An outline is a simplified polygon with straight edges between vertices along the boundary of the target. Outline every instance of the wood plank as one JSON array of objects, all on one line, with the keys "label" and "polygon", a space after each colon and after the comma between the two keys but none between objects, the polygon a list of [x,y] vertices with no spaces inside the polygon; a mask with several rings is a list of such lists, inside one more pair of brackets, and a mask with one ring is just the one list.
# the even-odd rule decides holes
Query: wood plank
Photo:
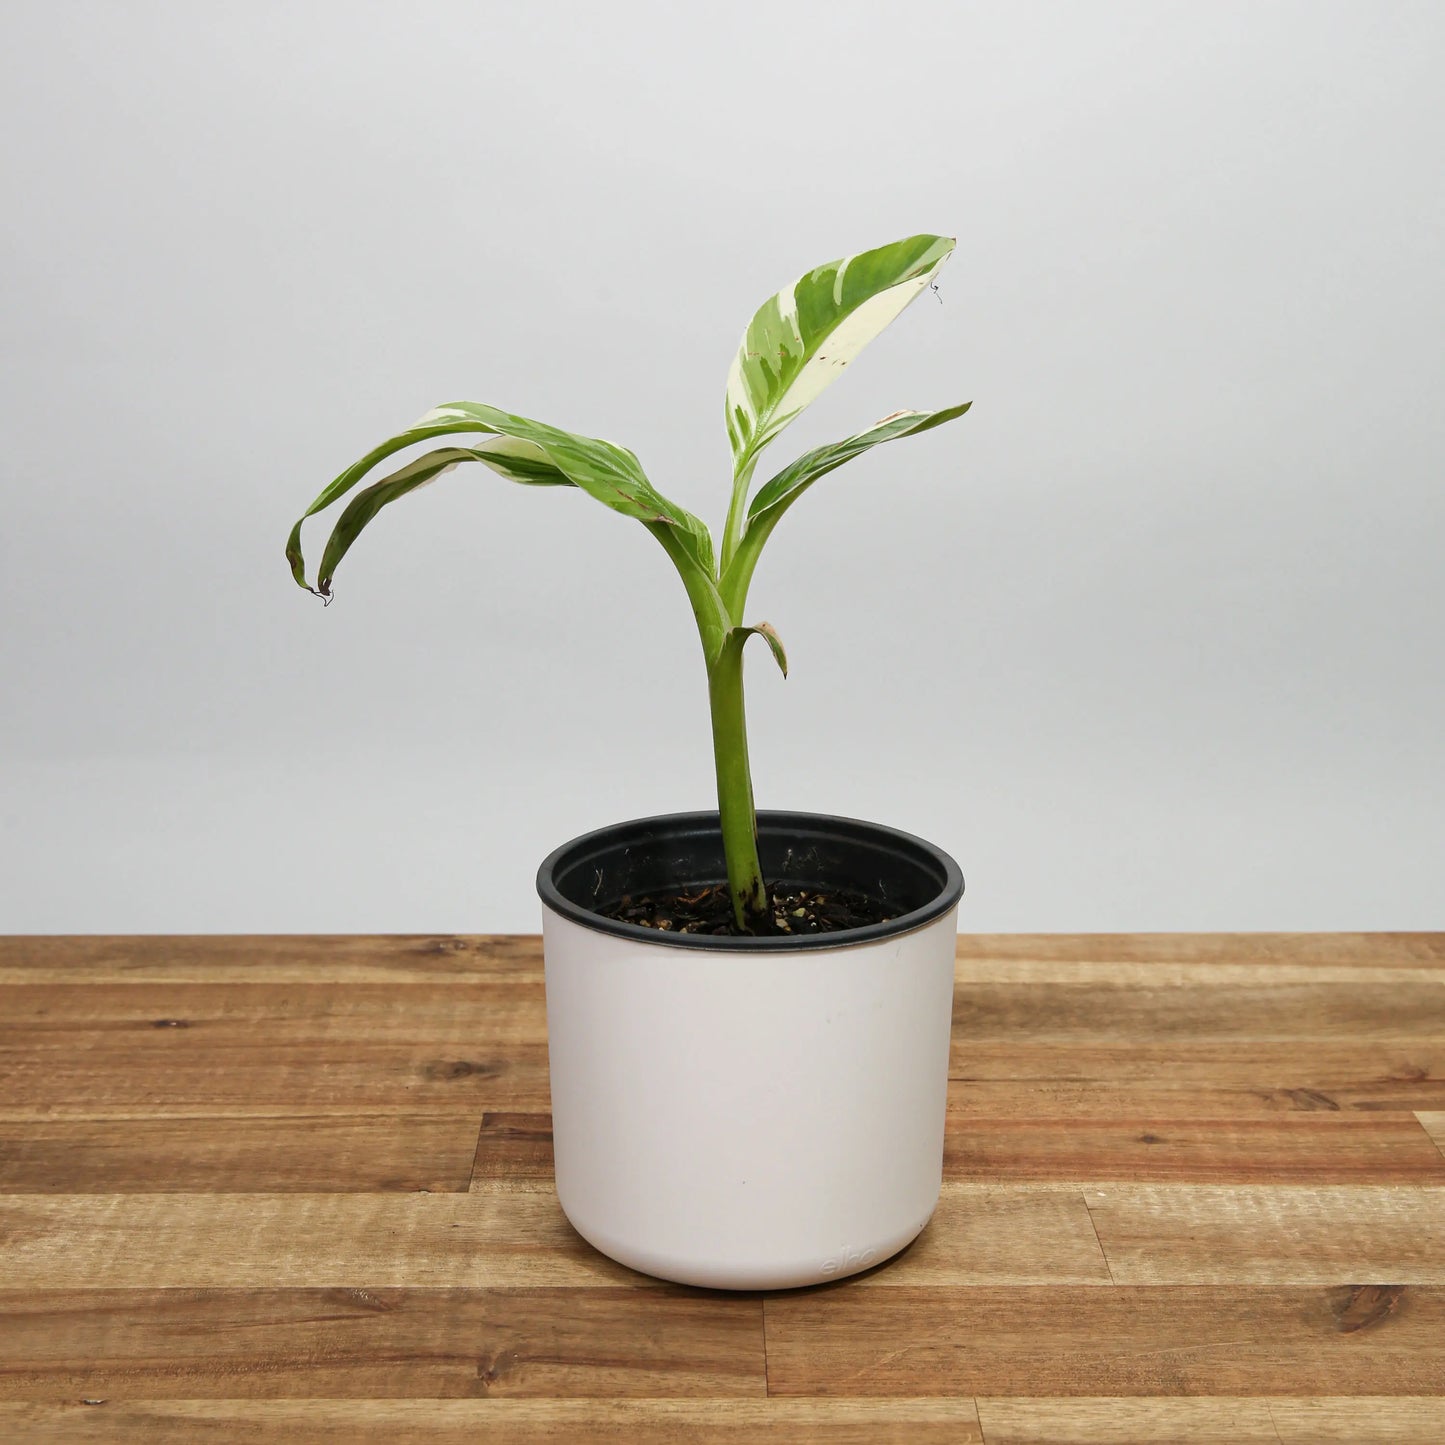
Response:
[{"label": "wood plank", "polygon": [[97,1046],[87,1059],[81,1054],[46,1059],[0,1050],[0,1110],[8,1117],[110,1117],[150,1105],[158,1112],[175,1112],[198,1105],[207,1113],[237,1112],[246,1103],[263,1112],[374,1112],[390,1108],[479,1114],[488,1110],[533,1110],[551,1107],[545,1043],[513,1044],[481,1037],[376,1043],[359,1034],[351,1038],[325,1037],[285,1045],[240,1041],[226,1051],[224,1063],[206,1059],[205,1050],[129,1053],[125,1046]]},{"label": "wood plank", "polygon": [[[1339,1076],[1323,1077],[1305,1045],[1294,1046],[1299,1072],[1295,1085],[1248,1083],[1211,1085],[1205,1082],[1172,1084],[1160,1075],[1132,1080],[1047,1078],[987,1079],[956,1077],[950,1081],[948,1110],[953,1117],[995,1120],[1022,1119],[1081,1119],[1228,1120],[1294,1113],[1349,1112],[1418,1114],[1445,1102],[1445,1078],[1346,1079]],[[1257,1077],[1257,1065],[1251,1058],[1239,1056],[1217,1069]],[[1012,1067],[1048,1066],[1052,1051],[1038,1050],[1029,1059],[1013,1058]],[[1091,1067],[1107,1070],[1116,1054],[1113,1050],[1092,1053]]]},{"label": "wood plank", "polygon": [[281,1280],[292,1286],[337,1288],[611,1286],[657,1284],[596,1253],[568,1224],[550,1186],[484,1185],[464,1194],[262,1194],[0,1195],[0,1285],[8,1289],[151,1288],[269,1288]]},{"label": "wood plank", "polygon": [[983,1440],[972,1400],[906,1399],[875,1400],[617,1399],[559,1400],[494,1398],[402,1401],[299,1400],[199,1401],[108,1400],[101,1406],[0,1404],[0,1431],[17,1440],[44,1439],[62,1445],[96,1445],[135,1440],[218,1441],[240,1445],[367,1445],[425,1438],[429,1445],[528,1445],[665,1445],[704,1440],[722,1445],[795,1445],[802,1441],[825,1440],[831,1445],[969,1445]]},{"label": "wood plank", "polygon": [[1107,1285],[1111,1279],[1086,1206],[1077,1190],[945,1184],[935,1214],[926,1229],[904,1252],[879,1268],[853,1278],[855,1288],[894,1288],[927,1285]]},{"label": "wood plank", "polygon": [[471,1175],[473,1181],[514,1179],[551,1180],[554,1174],[553,1132],[550,1112],[487,1112],[483,1117],[477,1137]]},{"label": "wood plank", "polygon": [[986,1182],[1075,1181],[1294,1183],[1445,1183],[1445,1159],[1413,1113],[1382,1114],[1306,1112],[1227,1120],[1145,1117],[1050,1119],[977,1119],[950,1110],[945,1138],[945,1178]]},{"label": "wood plank", "polygon": [[[9,1288],[264,1288],[280,1280],[299,1287],[417,1287],[658,1286],[658,1282],[606,1259],[578,1236],[565,1219],[549,1181],[477,1181],[469,1194],[367,1194],[0,1196],[0,1283]],[[879,1286],[924,1282],[1106,1284],[1109,1274],[1081,1195],[1075,1189],[992,1188],[948,1185],[929,1228],[896,1263],[866,1277]]]},{"label": "wood plank", "polygon": [[1445,1189],[1430,1187],[1281,1187],[1119,1184],[1084,1190],[1084,1196],[1115,1281],[1121,1284],[1346,1284],[1369,1281],[1403,1284],[1445,1284]]},{"label": "wood plank", "polygon": [[396,935],[0,936],[0,985],[27,983],[153,982],[158,983],[408,983],[489,976],[540,977],[542,965],[541,936],[531,935]]},{"label": "wood plank", "polygon": [[545,1039],[545,993],[541,978],[487,977],[406,983],[223,983],[201,982],[153,983],[14,984],[3,987],[4,1015],[0,1019],[0,1045],[21,1042],[38,1051],[72,1052],[78,1037],[125,1047],[142,1057],[151,1048],[179,1053],[223,1050],[240,1038],[250,1045],[315,1042],[318,1034],[361,1036],[374,1041],[460,1040],[480,1028],[483,1037],[526,1043]]},{"label": "wood plank", "polygon": [[1224,1397],[1193,1399],[1149,1397],[1117,1398],[1014,1399],[982,1398],[975,1401],[983,1434],[989,1445],[1163,1445],[1191,1445],[1195,1442],[1267,1441],[1279,1445],[1267,1399]]},{"label": "wood plank", "polygon": [[145,1117],[0,1121],[0,1193],[275,1192],[462,1191],[469,1186],[479,1124],[478,1113],[395,1113],[348,1116],[254,1112],[245,1116],[176,1115],[154,1110]]},{"label": "wood plank", "polygon": [[765,1299],[769,1391],[776,1395],[1121,1396],[1234,1396],[1278,1393],[1425,1394],[1445,1391],[1445,1290],[1409,1289],[1389,1310],[1353,1312],[1336,1290],[1226,1286],[1143,1288],[930,1288],[871,1290],[839,1286]]},{"label": "wood plank", "polygon": [[[954,1108],[953,1097],[965,1086],[951,1085],[944,1158],[945,1179],[997,1183],[1048,1181],[1085,1183],[1111,1181],[1445,1183],[1445,1157],[1413,1113],[1373,1114],[1302,1112],[1238,1119],[1136,1117],[981,1119]],[[551,1178],[553,1163],[550,1113],[487,1113],[478,1139],[473,1178]]]},{"label": "wood plank", "polygon": [[[1445,1108],[1445,1038],[1349,1041],[1312,1038],[1200,1041],[1178,1036],[1165,1043],[1143,1035],[1130,1039],[1037,1041],[1025,1026],[1012,1040],[980,1040],[954,1030],[949,1074],[956,1083],[1014,1085],[1076,1092],[1104,1088],[1097,1101],[1104,1107],[1108,1090],[1173,1088],[1200,1094],[1196,1117],[1205,1112],[1203,1100],[1224,1094],[1257,1093],[1264,1108],[1275,1110],[1288,1106],[1332,1112],[1330,1105],[1371,1111],[1395,1109],[1432,1111]],[[1014,1097],[1020,1110],[1029,1107],[1024,1087]]]},{"label": "wood plank", "polygon": [[1140,961],[1035,959],[1005,956],[957,960],[955,981],[960,988],[988,985],[1043,987],[1057,985],[1153,987],[1256,987],[1280,985],[1304,985],[1326,990],[1350,984],[1371,984],[1380,989],[1398,983],[1421,984],[1439,983],[1443,971],[1438,963],[1423,960],[1326,965],[1256,961]]},{"label": "wood plank", "polygon": [[1281,1445],[1322,1445],[1331,1441],[1357,1442],[1367,1441],[1374,1445],[1438,1445],[1445,1433],[1445,1399],[1438,1397],[1325,1397],[1272,1400],[1269,1406]]},{"label": "wood plank", "polygon": [[956,953],[961,966],[1004,961],[1127,964],[1167,967],[1177,965],[1310,967],[1315,969],[1342,968],[1445,967],[1445,932],[1223,933],[1048,934],[960,934]]},{"label": "wood plank", "polygon": [[766,1386],[760,1299],[715,1297],[677,1289],[424,1290],[271,1288],[251,1290],[100,1290],[31,1294],[21,1299],[0,1291],[0,1396],[55,1401],[115,1397],[417,1397],[629,1395],[765,1395]]},{"label": "wood plank", "polygon": [[141,1104],[252,1104],[274,1109],[353,1104],[408,1108],[464,1104],[478,1111],[548,1105],[544,993],[540,979],[498,977],[484,980],[396,984],[173,984],[17,985],[0,989],[0,1107],[110,1109]]},{"label": "wood plank", "polygon": [[1028,1038],[1032,1043],[1133,1040],[1246,1043],[1298,1039],[1351,1041],[1434,1042],[1445,1040],[1445,972],[1383,986],[1371,978],[1326,984],[1316,980],[1211,983],[1189,987],[1163,983],[1061,981],[1045,987],[1016,983],[971,982],[956,986],[953,1019],[959,1039],[980,1042]]}]

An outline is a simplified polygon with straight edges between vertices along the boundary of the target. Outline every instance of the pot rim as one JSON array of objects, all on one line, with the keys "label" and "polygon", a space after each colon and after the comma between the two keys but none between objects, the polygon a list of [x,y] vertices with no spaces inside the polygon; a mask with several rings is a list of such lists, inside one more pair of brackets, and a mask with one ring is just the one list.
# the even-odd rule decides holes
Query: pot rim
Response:
[{"label": "pot rim", "polygon": [[928,926],[957,906],[965,887],[960,865],[943,849],[911,833],[869,821],[805,811],[757,810],[758,832],[766,830],[805,840],[810,832],[882,845],[923,869],[942,874],[942,887],[926,904],[885,922],[829,932],[794,936],[726,936],[664,933],[637,924],[606,918],[565,897],[556,886],[555,875],[564,866],[583,862],[589,854],[622,844],[627,833],[640,833],[652,837],[718,827],[716,810],[663,814],[611,824],[573,838],[550,853],[537,870],[536,889],[543,904],[558,915],[593,931],[657,947],[694,949],[712,952],[787,953],[856,947],[896,938]]}]

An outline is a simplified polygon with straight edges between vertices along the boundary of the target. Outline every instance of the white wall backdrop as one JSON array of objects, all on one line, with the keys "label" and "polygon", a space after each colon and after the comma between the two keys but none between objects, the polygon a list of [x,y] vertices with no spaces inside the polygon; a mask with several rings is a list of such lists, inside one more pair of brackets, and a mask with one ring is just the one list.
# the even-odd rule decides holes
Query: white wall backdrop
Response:
[{"label": "white wall backdrop", "polygon": [[975,400],[964,421],[878,451],[820,483],[779,529],[755,580],[752,614],[780,628],[794,669],[784,683],[760,648],[748,667],[758,802],[874,818],[927,835],[957,855],[969,881],[962,926],[977,930],[1438,928],[1445,925],[1445,99],[1445,8],[1436,3],[802,4],[194,3],[10,1],[0,22],[4,346],[0,453],[0,932],[535,930],[535,864],[565,837],[620,818],[711,804],[704,674],[680,582],[645,531],[575,492],[533,492],[466,470],[388,511],[345,559],[330,609],[294,588],[281,555],[288,526],[339,468],[436,402],[479,399],[632,446],[661,488],[720,525],[728,487],[722,384],[745,320],[765,296],[813,264],[923,229],[959,235],[937,300],[923,297],[769,453],[775,464],[896,409]]}]

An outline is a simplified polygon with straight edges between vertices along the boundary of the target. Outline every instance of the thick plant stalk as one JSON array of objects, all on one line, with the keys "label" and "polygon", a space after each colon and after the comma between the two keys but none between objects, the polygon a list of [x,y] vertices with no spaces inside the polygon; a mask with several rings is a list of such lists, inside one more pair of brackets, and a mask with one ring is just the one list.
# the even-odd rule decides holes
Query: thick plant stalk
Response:
[{"label": "thick plant stalk", "polygon": [[759,932],[757,925],[768,918],[769,903],[758,854],[755,812],[747,745],[743,685],[743,645],[748,634],[742,628],[730,633],[708,670],[710,704],[720,820],[735,924],[745,932]]}]

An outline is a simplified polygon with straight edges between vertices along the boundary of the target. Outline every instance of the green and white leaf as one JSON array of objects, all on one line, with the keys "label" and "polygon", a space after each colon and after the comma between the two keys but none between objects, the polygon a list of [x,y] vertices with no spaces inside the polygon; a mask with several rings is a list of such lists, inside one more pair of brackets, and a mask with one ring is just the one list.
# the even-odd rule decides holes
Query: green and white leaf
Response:
[{"label": "green and white leaf", "polygon": [[971,401],[932,412],[899,411],[844,440],[820,446],[802,455],[761,487],[749,507],[747,525],[738,548],[723,575],[721,590],[725,603],[735,614],[744,601],[752,573],[764,544],[777,522],[797,498],[821,477],[881,443],[927,431],[969,411]]},{"label": "green and white leaf", "polygon": [[762,486],[754,497],[748,511],[750,527],[755,520],[785,508],[816,480],[879,444],[927,431],[967,412],[972,402],[968,402],[929,413],[909,410],[896,412],[854,435],[837,442],[824,445],[805,453]]},{"label": "green and white leaf", "polygon": [[347,469],[322,491],[294,526],[288,538],[286,556],[295,580],[302,587],[312,591],[305,579],[301,540],[302,525],[307,519],[323,510],[346,493],[386,458],[413,445],[440,437],[465,432],[494,432],[494,428],[478,423],[459,424],[449,421],[441,424],[424,425],[420,423],[390,438],[368,453]]},{"label": "green and white leaf", "polygon": [[574,484],[614,510],[646,522],[660,522],[679,529],[685,550],[710,576],[716,574],[711,532],[700,518],[660,494],[649,482],[634,452],[607,441],[581,436],[477,403],[459,402],[432,409],[417,425],[438,424],[453,420],[466,424],[482,423],[505,435],[534,444]]},{"label": "green and white leaf", "polygon": [[465,461],[479,461],[508,479],[529,485],[572,485],[532,444],[499,437],[470,448],[443,448],[428,453],[359,492],[341,513],[327,542],[319,568],[316,591],[328,598],[335,569],[360,533],[384,506],[430,483]]},{"label": "green and white leaf", "polygon": [[763,304],[749,324],[728,376],[726,418],[736,476],[745,473],[763,447],[839,376],[848,363],[927,287],[956,243],[951,237],[918,235],[816,267]]},{"label": "green and white leaf", "polygon": [[[327,596],[334,567],[364,527],[382,507],[467,460],[478,460],[509,480],[528,485],[576,486],[615,511],[675,534],[682,559],[715,580],[716,572],[711,535],[703,521],[657,492],[648,481],[634,453],[613,443],[571,433],[481,404],[460,402],[433,409],[412,427],[378,446],[332,481],[295,525],[288,539],[286,554],[297,584]],[[346,494],[385,458],[416,443],[442,436],[481,432],[489,438],[471,447],[443,449],[420,458],[368,489],[348,507],[332,533],[316,589],[308,588],[300,538],[302,522]]]}]

